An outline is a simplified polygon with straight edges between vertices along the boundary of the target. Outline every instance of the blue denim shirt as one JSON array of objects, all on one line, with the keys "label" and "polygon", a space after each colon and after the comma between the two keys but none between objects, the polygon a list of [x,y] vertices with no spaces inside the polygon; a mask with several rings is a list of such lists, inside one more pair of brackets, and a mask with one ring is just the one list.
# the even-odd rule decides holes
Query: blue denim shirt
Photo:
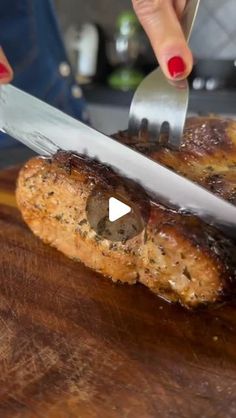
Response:
[{"label": "blue denim shirt", "polygon": [[0,0],[0,43],[4,50],[14,71],[14,79],[12,84],[62,110],[70,115],[83,121],[88,123],[88,116],[85,102],[80,89],[77,85],[71,70],[65,50],[58,24],[53,4],[51,0]]}]

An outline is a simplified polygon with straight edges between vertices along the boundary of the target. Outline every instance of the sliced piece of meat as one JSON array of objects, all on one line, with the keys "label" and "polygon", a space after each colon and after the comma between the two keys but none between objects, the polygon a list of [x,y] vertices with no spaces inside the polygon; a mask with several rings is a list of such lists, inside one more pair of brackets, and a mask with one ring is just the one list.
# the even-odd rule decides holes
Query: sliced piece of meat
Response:
[{"label": "sliced piece of meat", "polygon": [[[103,186],[108,190],[123,182],[113,171],[97,162],[67,152],[60,152],[52,158],[35,157],[23,167],[19,176],[16,194],[18,205],[25,221],[34,233],[45,242],[55,247],[69,257],[84,263],[89,267],[116,281],[130,283],[141,282],[157,294],[170,301],[179,302],[186,307],[193,307],[203,304],[212,303],[233,295],[236,281],[235,272],[235,244],[214,229],[195,217],[178,213],[152,202],[147,225],[141,233],[126,242],[114,242],[97,234],[87,221],[86,206],[88,198],[96,186]],[[189,121],[185,133],[181,151],[172,151],[147,142],[144,136],[140,138],[129,138],[126,133],[121,133],[116,136],[122,141],[149,155],[167,166],[197,182],[230,201],[235,202],[236,181],[236,123],[215,118],[197,118]]]}]

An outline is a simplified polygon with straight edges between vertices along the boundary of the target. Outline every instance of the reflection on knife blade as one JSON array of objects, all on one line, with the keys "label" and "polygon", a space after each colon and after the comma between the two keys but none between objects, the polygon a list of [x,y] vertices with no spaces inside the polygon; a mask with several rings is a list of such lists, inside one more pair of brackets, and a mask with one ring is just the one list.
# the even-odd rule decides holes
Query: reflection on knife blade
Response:
[{"label": "reflection on knife blade", "polygon": [[176,174],[152,160],[124,145],[108,137],[35,98],[9,85],[1,87],[0,98],[0,129],[6,132],[37,152],[46,155],[53,153],[58,149],[71,150],[83,155],[85,147],[90,158],[97,158],[102,162],[111,166],[122,175],[138,182],[150,193],[156,195],[160,202],[172,207],[177,207],[185,211],[189,211],[197,215],[205,221],[215,225],[229,235],[236,237],[236,207],[181,176]]}]

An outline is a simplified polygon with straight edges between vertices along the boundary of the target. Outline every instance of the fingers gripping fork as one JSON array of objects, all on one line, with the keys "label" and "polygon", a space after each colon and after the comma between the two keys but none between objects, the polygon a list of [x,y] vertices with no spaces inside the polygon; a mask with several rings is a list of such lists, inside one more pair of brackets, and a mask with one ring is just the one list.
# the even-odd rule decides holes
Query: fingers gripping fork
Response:
[{"label": "fingers gripping fork", "polygon": [[[169,132],[168,145],[174,148],[180,148],[186,117],[189,98],[189,86],[187,80],[171,82],[167,80],[160,68],[158,68],[148,75],[140,84],[135,93],[131,104],[129,118],[129,133],[133,136],[138,135],[144,124],[149,136],[150,141],[159,141],[164,126],[168,126]],[[189,0],[183,14],[182,27],[187,41],[189,40],[200,2],[200,0]]]}]

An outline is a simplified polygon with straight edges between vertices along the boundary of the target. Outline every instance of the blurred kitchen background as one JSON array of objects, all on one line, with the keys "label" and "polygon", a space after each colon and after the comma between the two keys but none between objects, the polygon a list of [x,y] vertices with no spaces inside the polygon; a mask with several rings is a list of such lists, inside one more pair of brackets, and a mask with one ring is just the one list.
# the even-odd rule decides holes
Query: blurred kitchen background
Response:
[{"label": "blurred kitchen background", "polygon": [[[146,73],[150,72],[157,64],[147,39],[132,14],[131,0],[55,0],[56,7],[71,63],[88,102],[91,120],[94,126],[103,132],[110,133],[127,127],[128,115],[128,110],[135,87]],[[234,116],[236,111],[236,0],[202,0],[191,39],[191,46],[195,59],[195,66],[190,78],[191,88],[191,96],[189,108],[190,113],[204,114],[209,113],[220,113]]]},{"label": "blurred kitchen background", "polygon": [[[7,45],[13,57],[20,58],[18,47],[25,48],[22,65],[18,66],[18,86],[69,113],[78,105],[83,94],[86,100],[92,125],[107,135],[127,128],[129,108],[135,88],[146,74],[153,70],[157,65],[153,52],[147,39],[132,11],[131,0],[35,0],[27,3],[27,8],[22,6],[21,2],[17,3],[16,15],[22,25],[29,20],[35,24],[35,32],[24,35],[26,39],[20,40],[13,34]],[[189,108],[189,114],[207,114],[212,113],[235,117],[236,109],[236,0],[202,0],[191,39],[191,45],[195,59],[194,69],[190,77],[191,90]],[[18,142],[1,133],[0,138],[0,167],[23,161],[33,153]],[[0,36],[10,18],[6,12],[7,1],[4,1],[4,6],[0,6]],[[64,85],[65,90],[58,96],[65,106],[53,101],[58,84]],[[53,4],[59,21],[59,26],[66,48],[66,55],[61,44],[61,39],[55,19]],[[40,57],[40,50],[43,57],[48,54],[45,60],[43,80],[39,69],[43,61]],[[51,90],[47,92],[47,85],[52,78],[56,80]],[[26,60],[28,38],[32,49]],[[30,63],[32,59],[38,59],[31,71]],[[48,64],[53,63],[53,70],[48,71]],[[12,11],[11,22],[14,17],[13,8]],[[25,82],[20,82],[23,75]],[[71,106],[71,99],[75,100]],[[38,38],[38,44],[34,44]],[[34,16],[30,14],[34,11]]]}]

